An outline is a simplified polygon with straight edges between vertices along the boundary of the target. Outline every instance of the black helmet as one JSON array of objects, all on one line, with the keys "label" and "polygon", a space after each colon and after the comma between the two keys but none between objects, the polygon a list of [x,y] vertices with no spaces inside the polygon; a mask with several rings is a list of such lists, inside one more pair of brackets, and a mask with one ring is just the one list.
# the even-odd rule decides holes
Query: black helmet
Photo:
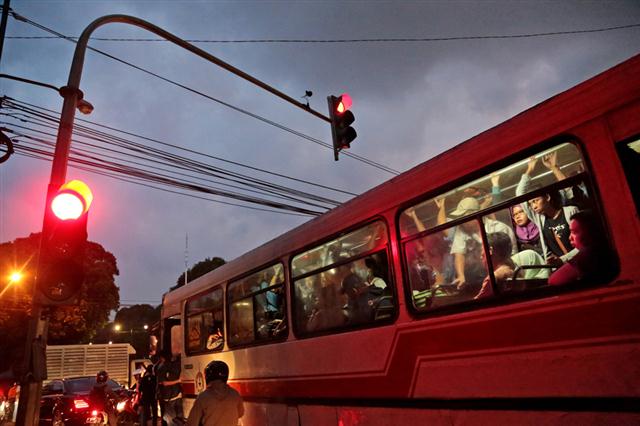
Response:
[{"label": "black helmet", "polygon": [[104,370],[102,370],[98,372],[96,378],[97,383],[104,383],[108,380],[109,376],[107,372]]},{"label": "black helmet", "polygon": [[211,361],[206,367],[204,371],[205,378],[207,385],[215,380],[220,380],[226,382],[228,378],[229,374],[229,367],[225,362],[221,361]]}]

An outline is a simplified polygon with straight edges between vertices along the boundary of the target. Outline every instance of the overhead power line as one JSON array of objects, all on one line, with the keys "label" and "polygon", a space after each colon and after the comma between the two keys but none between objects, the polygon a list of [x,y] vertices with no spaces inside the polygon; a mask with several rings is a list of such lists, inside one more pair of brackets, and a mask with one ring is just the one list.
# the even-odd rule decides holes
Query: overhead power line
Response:
[{"label": "overhead power line", "polygon": [[[333,145],[312,137],[244,109],[240,108],[197,90],[148,70],[98,49],[88,46],[87,49],[97,53],[159,79],[224,106],[231,109],[275,127],[322,146],[333,151]],[[77,43],[75,39],[58,32],[45,26],[20,15],[11,10],[11,15],[19,21],[27,23],[53,35],[58,38]],[[388,173],[395,175],[401,174],[398,171],[362,156],[346,151],[342,151],[343,155],[377,168]]]},{"label": "overhead power line", "polygon": [[[293,177],[272,171],[263,169],[209,154],[165,142],[152,138],[99,123],[86,119],[76,118],[75,121],[98,127],[115,132],[140,139],[177,150],[211,159],[236,166],[263,173],[269,175],[320,188],[351,196],[357,196],[358,194],[341,189],[298,178]],[[5,102],[21,105],[25,108],[32,112],[38,110],[50,113],[58,117],[58,112],[23,101],[19,101],[6,97]],[[79,128],[86,129],[86,128],[76,124],[76,132]],[[149,149],[145,145],[143,149]],[[55,122],[58,124],[57,117]]]},{"label": "overhead power line", "polygon": [[[526,38],[546,37],[555,36],[605,32],[640,27],[640,23],[630,24],[593,29],[558,31],[533,33],[515,34],[507,34],[437,37],[400,37],[378,38],[336,39],[231,39],[227,40],[223,39],[186,39],[184,40],[191,43],[246,44],[251,44],[260,43],[264,44],[293,43],[319,44],[336,43],[403,43],[456,41],[479,40],[492,40]],[[157,38],[136,38],[92,37],[92,40],[99,41],[126,42],[167,42],[167,39]],[[38,40],[47,39],[54,39],[59,38],[56,36],[10,36],[6,39]],[[71,37],[72,40],[77,40],[77,37]]]},{"label": "overhead power line", "polygon": [[[70,160],[73,167],[136,184],[217,202],[221,201],[194,195],[194,193],[226,197],[239,201],[282,210],[296,214],[317,215],[340,204],[340,202],[315,194],[288,187],[201,162],[189,157],[185,157],[148,145],[117,136],[111,133],[96,129],[97,125],[87,120],[83,120],[76,127],[73,147]],[[57,115],[46,109],[4,97],[0,113],[7,119],[3,123],[5,130],[13,134],[17,154],[44,160],[52,159],[56,128],[59,124]],[[188,150],[190,154],[205,155],[192,150]],[[238,206],[261,210],[265,209],[240,205]],[[178,190],[168,191],[166,187],[174,187]],[[324,189],[338,190],[322,185]],[[224,204],[239,205],[234,203],[222,202]],[[314,184],[303,180],[307,184]]]}]

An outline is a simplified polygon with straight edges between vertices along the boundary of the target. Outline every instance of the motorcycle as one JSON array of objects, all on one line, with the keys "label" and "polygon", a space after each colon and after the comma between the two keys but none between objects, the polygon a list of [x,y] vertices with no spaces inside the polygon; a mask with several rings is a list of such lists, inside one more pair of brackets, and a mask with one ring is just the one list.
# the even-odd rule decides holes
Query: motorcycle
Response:
[{"label": "motorcycle", "polygon": [[105,411],[96,409],[91,409],[89,415],[85,421],[86,424],[101,425],[108,425],[109,421],[107,413]]},{"label": "motorcycle", "polygon": [[117,421],[118,425],[132,426],[137,424],[139,420],[139,415],[138,411],[139,403],[139,395],[137,391],[133,390],[128,390],[123,392],[120,399],[116,404]]},{"label": "motorcycle", "polygon": [[[115,408],[115,419],[118,425],[134,426],[138,423],[137,402],[136,393],[133,391],[126,391],[119,395],[118,399],[110,401],[111,406]],[[109,425],[109,417],[107,412],[102,409],[95,407],[90,407],[88,416],[85,421],[86,424],[101,425]]]}]

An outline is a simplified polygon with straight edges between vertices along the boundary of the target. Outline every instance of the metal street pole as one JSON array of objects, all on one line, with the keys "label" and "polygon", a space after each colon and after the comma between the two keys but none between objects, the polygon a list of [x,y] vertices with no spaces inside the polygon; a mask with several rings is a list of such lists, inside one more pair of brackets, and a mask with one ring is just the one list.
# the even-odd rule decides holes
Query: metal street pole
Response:
[{"label": "metal street pole", "polygon": [[0,19],[0,61],[2,57],[3,48],[5,37],[7,23],[10,6],[10,0],[4,0],[2,15]]},{"label": "metal street pole", "polygon": [[[64,99],[46,199],[46,207],[59,188],[65,181],[76,107],[83,98],[83,92],[79,89],[85,54],[90,36],[99,27],[109,23],[121,23],[134,25],[147,30],[254,84],[288,102],[327,122],[331,122],[330,118],[316,111],[267,84],[157,26],[136,17],[125,15],[108,15],[95,20],[86,27],[78,40],[73,58],[67,85],[59,90]],[[18,425],[37,424],[39,415],[39,404],[42,381],[42,377],[34,376],[35,365],[34,356],[46,342],[48,318],[42,318],[42,307],[39,303],[34,284],[33,319],[29,329],[24,364],[30,369],[23,377],[24,386],[21,390]],[[42,240],[51,232],[47,227],[47,222],[43,221]]]}]

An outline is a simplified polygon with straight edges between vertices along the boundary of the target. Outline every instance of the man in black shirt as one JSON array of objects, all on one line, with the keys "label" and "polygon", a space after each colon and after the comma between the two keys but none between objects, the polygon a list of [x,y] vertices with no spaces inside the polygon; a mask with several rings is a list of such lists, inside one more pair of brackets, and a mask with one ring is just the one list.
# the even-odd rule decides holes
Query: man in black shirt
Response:
[{"label": "man in black shirt", "polygon": [[574,248],[569,239],[569,218],[579,210],[574,206],[563,206],[559,200],[559,194],[551,192],[534,198],[529,200],[529,204],[534,213],[540,216],[538,220],[541,226],[547,253],[546,254],[547,260],[550,264],[561,263],[560,258],[564,259]]},{"label": "man in black shirt", "polygon": [[141,425],[146,426],[149,418],[153,421],[152,425],[157,425],[157,406],[156,391],[157,385],[156,378],[153,372],[154,365],[148,365],[144,375],[139,382],[139,388],[141,409],[140,413]]},{"label": "man in black shirt", "polygon": [[558,210],[555,217],[546,217],[543,226],[543,233],[549,249],[554,255],[559,257],[569,252],[573,247],[568,236],[570,235],[569,226],[565,217],[561,210]]},{"label": "man in black shirt", "polygon": [[170,426],[177,424],[182,424],[184,416],[183,414],[182,397],[180,379],[181,367],[180,358],[167,351],[160,354],[160,360],[156,370],[156,376],[158,387],[158,397],[161,401],[160,402],[163,419]]}]

